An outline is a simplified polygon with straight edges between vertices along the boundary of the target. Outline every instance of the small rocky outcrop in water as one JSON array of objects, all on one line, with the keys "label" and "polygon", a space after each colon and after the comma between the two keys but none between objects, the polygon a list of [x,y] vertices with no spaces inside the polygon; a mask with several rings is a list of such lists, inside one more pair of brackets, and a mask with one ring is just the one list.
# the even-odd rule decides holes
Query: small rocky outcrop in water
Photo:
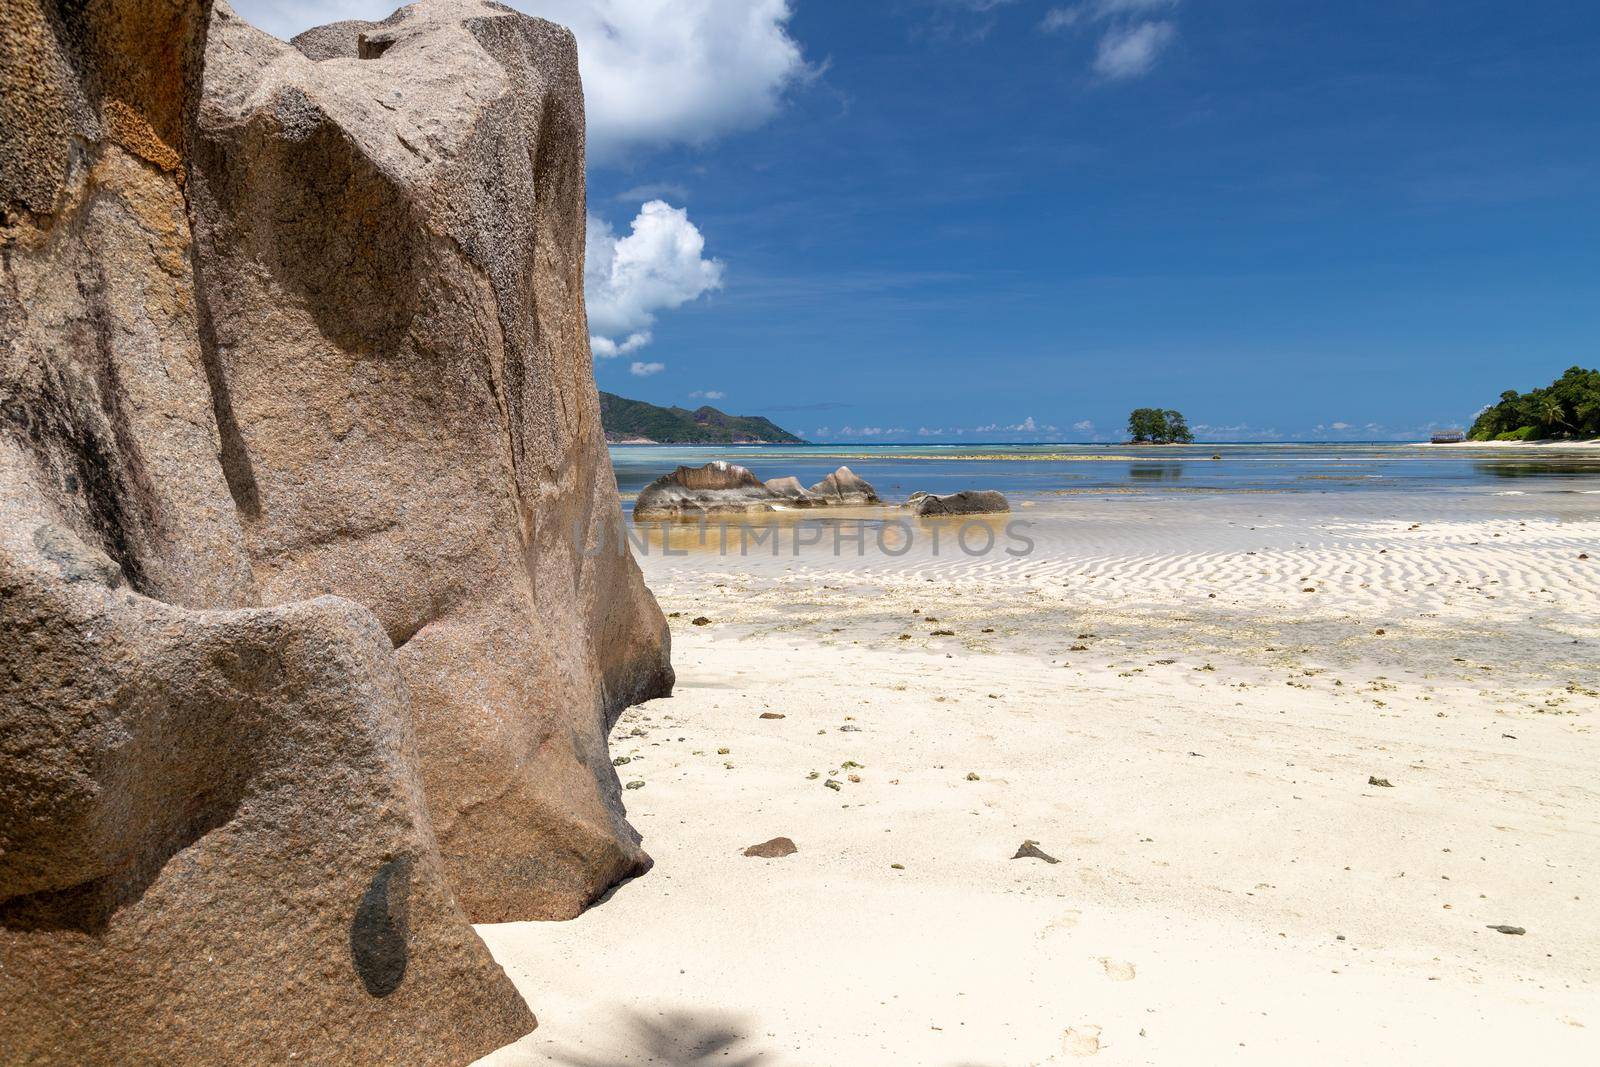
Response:
[{"label": "small rocky outcrop in water", "polygon": [[698,468],[681,466],[651,483],[639,493],[634,506],[634,518],[642,520],[698,518],[717,513],[749,513],[771,511],[774,504],[782,499],[747,468],[723,461],[714,461]]},{"label": "small rocky outcrop in water", "polygon": [[583,109],[573,37],[561,28],[479,0],[424,0],[379,23],[337,23],[285,45],[202,0],[61,1],[0,7],[0,31],[21,61],[0,68],[0,570],[0,938],[0,1058],[31,1063],[465,1063],[527,1032],[534,1020],[467,921],[567,917],[649,862],[624,814],[604,735],[624,706],[671,690],[665,623],[626,552],[583,552],[621,520],[582,329]]},{"label": "small rocky outcrop in water", "polygon": [[787,505],[805,507],[819,504],[823,502],[804,488],[795,476],[769,479],[764,483],[767,489],[781,498]]},{"label": "small rocky outcrop in water", "polygon": [[986,490],[965,490],[957,493],[942,496],[922,492],[914,493],[906,502],[905,507],[919,517],[928,517],[1006,513],[1011,510],[1006,497],[998,491]]},{"label": "small rocky outcrop in water", "polygon": [[808,492],[820,498],[828,505],[869,505],[881,503],[872,486],[860,478],[847,466],[842,466],[811,488]]},{"label": "small rocky outcrop in water", "polygon": [[875,504],[880,502],[873,488],[844,466],[807,491],[793,475],[763,482],[747,468],[724,461],[714,461],[698,468],[683,466],[647,485],[637,497],[633,515],[636,520],[701,519],[718,515],[757,514],[781,509]]}]

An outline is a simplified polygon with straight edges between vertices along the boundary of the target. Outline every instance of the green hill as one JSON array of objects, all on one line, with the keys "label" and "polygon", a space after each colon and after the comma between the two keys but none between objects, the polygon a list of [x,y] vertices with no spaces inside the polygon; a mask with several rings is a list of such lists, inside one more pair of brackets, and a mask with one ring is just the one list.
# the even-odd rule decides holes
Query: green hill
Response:
[{"label": "green hill", "polygon": [[642,440],[662,444],[805,444],[802,439],[782,429],[762,416],[732,416],[708,405],[692,411],[679,407],[663,407],[602,392],[600,398],[603,429],[608,442]]},{"label": "green hill", "polygon": [[1600,370],[1572,366],[1551,385],[1522,394],[1513,390],[1502,393],[1499,402],[1482,410],[1467,436],[1474,441],[1503,441],[1555,439],[1587,439],[1600,437]]}]

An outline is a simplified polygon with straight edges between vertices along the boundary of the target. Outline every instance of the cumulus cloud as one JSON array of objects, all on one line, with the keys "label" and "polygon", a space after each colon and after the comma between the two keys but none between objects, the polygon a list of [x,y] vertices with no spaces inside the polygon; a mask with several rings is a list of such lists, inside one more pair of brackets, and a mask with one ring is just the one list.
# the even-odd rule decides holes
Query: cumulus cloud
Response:
[{"label": "cumulus cloud", "polygon": [[653,337],[650,331],[639,331],[629,335],[620,342],[601,336],[591,335],[591,347],[594,355],[599,358],[611,358],[630,353],[649,344]]},{"label": "cumulus cloud", "polygon": [[587,229],[585,284],[592,348],[598,358],[609,358],[633,352],[649,343],[656,313],[685,304],[722,285],[723,263],[704,257],[705,240],[683,210],[655,199],[642,205],[627,235],[621,237],[603,220],[590,215]]},{"label": "cumulus cloud", "polygon": [[1052,8],[1042,18],[1038,28],[1047,33],[1094,29],[1099,35],[1092,67],[1095,74],[1107,81],[1120,81],[1139,77],[1152,70],[1160,56],[1177,38],[1177,25],[1170,20],[1153,16],[1177,8],[1180,0],[1087,0],[1076,5]]},{"label": "cumulus cloud", "polygon": [[799,46],[786,29],[793,12],[789,0],[513,0],[513,6],[569,26],[576,36],[585,88],[589,157],[599,163],[616,161],[634,148],[704,143],[721,135],[758,126],[779,109],[785,90],[812,74]]},{"label": "cumulus cloud", "polygon": [[688,395],[692,398],[710,400],[720,400],[725,398],[726,394],[718,390],[695,390]]},{"label": "cumulus cloud", "polygon": [[649,362],[633,361],[630,366],[630,373],[635,376],[642,377],[652,376],[665,370],[667,366],[661,362]]},{"label": "cumulus cloud", "polygon": [[[568,26],[577,39],[585,96],[589,159],[602,163],[618,161],[635,148],[704,143],[722,135],[760,125],[780,107],[786,89],[814,74],[787,28],[793,12],[790,0],[511,0],[512,7]],[[313,26],[346,19],[383,20],[399,5],[399,0],[236,0],[235,8],[253,24],[286,39]]]}]

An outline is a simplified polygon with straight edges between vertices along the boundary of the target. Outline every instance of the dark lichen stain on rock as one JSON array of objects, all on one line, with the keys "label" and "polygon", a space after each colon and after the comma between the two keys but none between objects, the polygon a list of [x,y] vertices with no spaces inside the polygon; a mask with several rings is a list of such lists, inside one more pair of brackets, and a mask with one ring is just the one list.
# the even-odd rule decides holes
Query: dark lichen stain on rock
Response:
[{"label": "dark lichen stain on rock", "polygon": [[412,861],[410,857],[399,857],[384,864],[376,873],[360,901],[351,924],[350,943],[353,965],[367,992],[374,997],[384,997],[395,991],[403,980],[407,965],[408,905]]}]

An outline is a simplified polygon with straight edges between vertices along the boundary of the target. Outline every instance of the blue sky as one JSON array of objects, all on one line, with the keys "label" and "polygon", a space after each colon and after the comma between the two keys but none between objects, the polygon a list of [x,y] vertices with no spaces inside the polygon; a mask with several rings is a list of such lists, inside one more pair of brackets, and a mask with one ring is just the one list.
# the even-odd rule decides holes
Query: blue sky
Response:
[{"label": "blue sky", "polygon": [[[1572,363],[1600,362],[1600,4],[1379,0],[881,0],[520,0],[514,5],[573,25],[583,56],[590,111],[591,315],[600,388],[659,403],[711,403],[823,440],[1084,440],[1117,438],[1132,406],[1177,406],[1211,439],[1376,439],[1418,437],[1431,425],[1462,424],[1503,389],[1543,385]],[[254,1],[236,6],[280,35],[337,17],[382,17],[387,4]]]}]

